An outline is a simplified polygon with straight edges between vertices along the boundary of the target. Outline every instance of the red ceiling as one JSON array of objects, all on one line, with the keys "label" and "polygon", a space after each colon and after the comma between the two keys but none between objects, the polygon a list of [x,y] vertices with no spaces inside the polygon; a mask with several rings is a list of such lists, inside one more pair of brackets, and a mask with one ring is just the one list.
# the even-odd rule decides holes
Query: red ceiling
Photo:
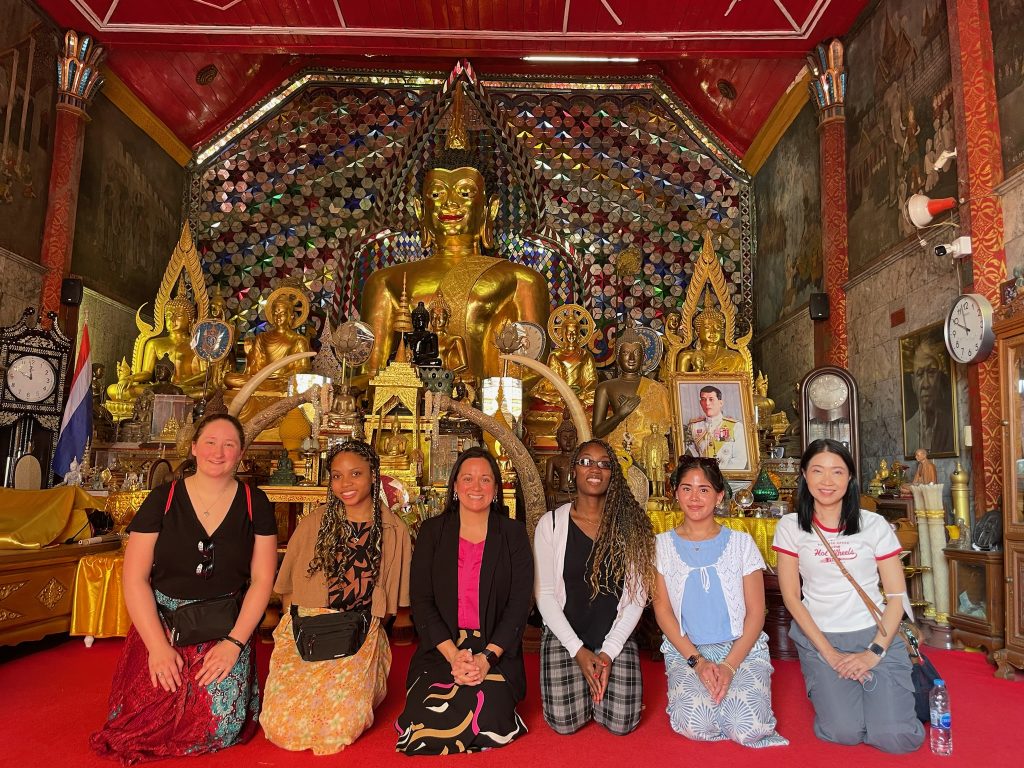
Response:
[{"label": "red ceiling", "polygon": [[[536,71],[561,74],[660,72],[702,119],[742,156],[774,105],[800,71],[804,54],[820,41],[846,33],[868,0],[705,0],[698,2],[651,0],[265,0],[35,0],[60,25],[92,33],[109,52],[108,65],[186,145],[194,146],[217,134],[231,119],[293,72],[309,66],[343,66],[432,69],[447,72],[458,57],[468,57],[481,74]],[[639,57],[640,64],[592,65],[545,64],[538,69],[520,61],[523,55],[540,53]],[[221,74],[209,86],[195,83],[197,70],[213,63]],[[736,99],[724,98],[716,85],[723,78],[736,88]]]}]

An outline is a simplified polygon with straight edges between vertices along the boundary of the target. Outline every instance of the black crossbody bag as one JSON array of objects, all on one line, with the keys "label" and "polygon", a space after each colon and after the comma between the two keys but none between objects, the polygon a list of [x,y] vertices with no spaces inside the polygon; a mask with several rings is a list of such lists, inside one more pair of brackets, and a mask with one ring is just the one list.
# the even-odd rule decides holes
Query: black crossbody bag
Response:
[{"label": "black crossbody bag", "polygon": [[298,652],[303,660],[309,662],[332,660],[353,655],[359,651],[367,635],[370,623],[369,611],[347,611],[327,613],[308,616],[299,616],[297,606],[293,604],[290,608],[293,634]]},{"label": "black crossbody bag", "polygon": [[[225,638],[233,628],[237,620],[244,595],[244,590],[239,590],[234,593],[189,603],[173,610],[158,605],[159,612],[170,631],[171,646],[183,647]],[[249,486],[245,485],[248,516],[252,520],[251,490]],[[171,485],[164,513],[166,515],[170,508],[176,483],[174,480]]]}]

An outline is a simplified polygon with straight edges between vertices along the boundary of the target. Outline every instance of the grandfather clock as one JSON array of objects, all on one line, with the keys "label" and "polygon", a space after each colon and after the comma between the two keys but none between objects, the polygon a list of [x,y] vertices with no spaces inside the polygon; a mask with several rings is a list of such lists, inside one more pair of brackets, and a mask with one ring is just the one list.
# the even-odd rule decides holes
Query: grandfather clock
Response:
[{"label": "grandfather clock", "polygon": [[4,375],[0,389],[0,464],[3,470],[4,487],[13,485],[15,462],[27,453],[35,456],[42,468],[44,487],[52,485],[52,461],[65,403],[72,342],[59,327],[56,311],[47,313],[51,322],[48,329],[38,325],[35,308],[27,308],[18,322],[11,326],[0,328],[0,368]]},{"label": "grandfather clock", "polygon": [[860,478],[858,397],[856,381],[848,371],[836,366],[823,366],[813,370],[804,377],[800,391],[802,401],[801,406],[803,449],[812,441],[822,438],[830,438],[843,444],[849,449],[855,464],[857,477]]}]

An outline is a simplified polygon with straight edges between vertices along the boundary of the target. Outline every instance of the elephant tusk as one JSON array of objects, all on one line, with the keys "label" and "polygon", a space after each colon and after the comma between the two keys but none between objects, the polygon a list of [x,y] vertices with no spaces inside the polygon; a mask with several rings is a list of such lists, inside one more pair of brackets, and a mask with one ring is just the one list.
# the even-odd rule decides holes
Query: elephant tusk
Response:
[{"label": "elephant tusk", "polygon": [[316,357],[316,352],[308,351],[289,355],[260,369],[244,386],[233,399],[229,407],[229,414],[237,417],[241,412],[247,401],[251,396],[268,377],[278,370],[302,359]]},{"label": "elephant tusk", "polygon": [[538,373],[545,379],[563,396],[571,418],[576,428],[578,442],[582,443],[592,439],[591,421],[587,418],[583,404],[571,387],[546,364],[528,357],[514,354],[502,354],[501,358],[524,366]]}]

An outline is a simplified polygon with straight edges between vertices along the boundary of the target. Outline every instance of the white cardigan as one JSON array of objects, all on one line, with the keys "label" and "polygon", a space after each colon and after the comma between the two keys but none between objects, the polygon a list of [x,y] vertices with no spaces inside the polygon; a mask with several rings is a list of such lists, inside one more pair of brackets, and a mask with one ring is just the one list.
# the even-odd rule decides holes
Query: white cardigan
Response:
[{"label": "white cardigan", "polygon": [[[563,575],[571,504],[564,504],[553,512],[546,513],[537,524],[534,535],[534,548],[536,583],[535,592],[537,606],[545,624],[573,658],[584,644],[577,635],[563,613],[566,597]],[[604,652],[612,661],[617,657],[640,619],[647,599],[646,592],[641,584],[637,584],[635,598],[630,599],[629,589],[624,589],[618,605],[616,617],[598,652]]]}]

